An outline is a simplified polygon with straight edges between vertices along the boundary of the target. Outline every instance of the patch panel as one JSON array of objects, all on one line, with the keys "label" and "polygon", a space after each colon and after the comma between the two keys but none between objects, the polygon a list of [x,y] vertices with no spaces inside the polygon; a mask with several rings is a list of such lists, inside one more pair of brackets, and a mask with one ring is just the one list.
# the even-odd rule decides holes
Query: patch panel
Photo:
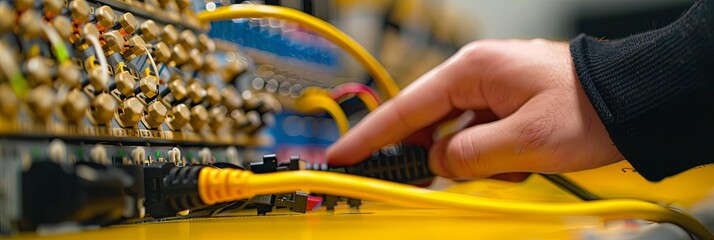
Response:
[{"label": "patch panel", "polygon": [[[264,95],[259,96],[246,93],[233,84],[237,78],[252,74],[247,63],[238,58],[233,61],[220,63],[216,58],[214,41],[204,34],[191,13],[182,8],[153,9],[147,4],[137,2],[95,1],[69,1],[59,9],[53,9],[55,3],[22,5],[35,8],[14,9],[5,2],[2,7],[9,18],[17,16],[21,27],[27,28],[30,24],[42,26],[50,36],[59,35],[57,41],[43,41],[43,33],[17,28],[3,33],[2,55],[22,64],[18,68],[25,81],[10,81],[2,84],[4,114],[0,119],[0,132],[6,135],[73,137],[96,137],[106,140],[133,139],[143,141],[148,140],[264,146],[271,139],[253,134],[270,121],[273,110],[281,108]],[[162,17],[148,19],[152,11]],[[91,39],[98,39],[99,47],[93,47]],[[17,88],[17,82],[25,86]],[[240,99],[244,96],[256,99]],[[180,19],[177,14],[187,16]]]},{"label": "patch panel", "polygon": [[[64,228],[69,225],[80,227],[121,223],[177,215],[158,211],[156,195],[157,178],[147,178],[155,166],[207,166],[248,168],[251,162],[262,157],[259,148],[273,143],[272,137],[261,130],[274,124],[274,115],[283,108],[271,94],[254,94],[239,83],[254,78],[255,63],[234,45],[208,36],[209,25],[199,22],[192,8],[193,1],[41,0],[0,1],[0,160],[0,233],[11,233],[21,230]],[[281,197],[284,206],[289,201]]]},{"label": "patch panel", "polygon": [[[316,162],[293,157],[281,163],[275,155],[263,156],[264,150],[274,143],[273,135],[262,130],[275,124],[276,116],[283,108],[294,109],[293,102],[304,94],[304,89],[317,86],[327,87],[335,73],[335,56],[327,42],[306,30],[291,33],[263,24],[253,25],[255,46],[239,47],[235,43],[210,37],[208,24],[200,23],[187,0],[170,1],[52,0],[0,2],[0,107],[0,208],[0,233],[10,234],[25,230],[51,232],[107,225],[210,216],[227,211],[254,209],[257,214],[267,214],[277,207],[303,213],[308,210],[309,194],[301,191],[260,195],[236,201],[206,204],[198,196],[194,185],[197,172],[201,168],[246,169],[258,174],[307,169]],[[266,30],[273,35],[269,43],[278,43],[293,37],[309,37],[310,41],[294,41],[277,47],[292,54],[279,56],[265,48],[259,37]],[[332,207],[342,198],[323,195]],[[352,207],[359,207],[359,199],[345,199]],[[292,46],[303,50],[286,51]]]}]

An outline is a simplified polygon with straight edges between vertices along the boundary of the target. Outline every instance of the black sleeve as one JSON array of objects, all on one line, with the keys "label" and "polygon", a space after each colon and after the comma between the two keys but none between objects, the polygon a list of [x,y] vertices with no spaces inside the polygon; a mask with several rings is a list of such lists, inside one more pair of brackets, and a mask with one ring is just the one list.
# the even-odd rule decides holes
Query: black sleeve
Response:
[{"label": "black sleeve", "polygon": [[616,147],[643,177],[651,181],[657,181],[696,166],[714,162],[714,0],[702,0],[697,2],[675,22],[663,28],[617,40],[605,41],[581,35],[571,41],[570,50],[582,86],[599,115]]}]

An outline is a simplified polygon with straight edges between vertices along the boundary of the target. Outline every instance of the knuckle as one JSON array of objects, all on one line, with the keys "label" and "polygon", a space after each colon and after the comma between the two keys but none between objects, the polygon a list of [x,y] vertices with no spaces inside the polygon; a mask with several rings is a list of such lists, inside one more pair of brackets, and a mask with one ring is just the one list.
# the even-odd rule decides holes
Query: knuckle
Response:
[{"label": "knuckle", "polygon": [[[458,168],[458,170],[454,170],[453,174],[459,177],[475,177],[479,171],[483,167],[480,158],[480,152],[477,145],[472,136],[464,135],[458,135],[452,140],[452,144],[449,144],[447,151],[449,163],[453,168]],[[462,176],[465,174],[457,174],[460,173],[464,173],[470,176]]]},{"label": "knuckle", "polygon": [[482,81],[472,80],[470,81],[464,81],[456,83],[459,87],[454,87],[449,89],[449,95],[451,103],[456,109],[464,110],[468,109],[472,106],[475,99],[483,98],[481,91],[482,85]]},{"label": "knuckle", "polygon": [[405,128],[411,131],[414,130],[418,129],[417,124],[413,123],[413,118],[411,117],[409,112],[404,110],[404,108],[395,108],[394,112],[394,116],[395,116],[397,122]]},{"label": "knuckle", "polygon": [[489,59],[492,59],[499,46],[499,42],[494,40],[483,40],[479,41],[472,42],[462,47],[459,51],[460,57],[465,60],[470,64],[484,64],[489,62]]}]

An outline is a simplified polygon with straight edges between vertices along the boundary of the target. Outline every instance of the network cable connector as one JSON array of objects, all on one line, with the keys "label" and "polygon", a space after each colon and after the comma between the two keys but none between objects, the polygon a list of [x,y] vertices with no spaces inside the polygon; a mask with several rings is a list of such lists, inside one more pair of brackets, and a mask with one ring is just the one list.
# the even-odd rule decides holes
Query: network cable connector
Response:
[{"label": "network cable connector", "polygon": [[[154,162],[144,166],[143,170],[145,195],[146,199],[145,204],[147,216],[156,219],[175,217],[181,212],[190,211],[189,217],[211,216],[221,212],[239,209],[256,209],[259,215],[264,215],[276,208],[287,208],[294,212],[305,213],[307,209],[307,194],[303,192],[259,195],[246,199],[237,199],[233,201],[207,204],[200,199],[198,188],[198,176],[202,168],[229,169],[245,170],[241,167],[227,162],[218,162],[207,165],[200,165],[178,166],[171,162]],[[275,155],[265,155],[261,162],[251,164],[250,168],[257,174],[291,170],[297,170],[299,159],[293,159],[290,164],[278,164]]]},{"label": "network cable connector", "polygon": [[[305,213],[307,211],[308,199],[308,194],[304,192],[298,191],[293,193],[270,195],[260,195],[249,199],[254,203],[258,200],[263,200],[262,204],[255,204],[259,214],[265,214],[271,211],[273,206],[278,208],[287,207],[293,212]],[[255,173],[268,173],[284,171],[309,170],[307,167],[311,165],[306,163],[298,156],[291,156],[289,162],[277,163],[279,162],[275,154],[268,154],[263,157],[262,162],[252,163],[251,170]],[[332,211],[339,201],[343,200],[347,201],[352,208],[358,208],[361,204],[361,200],[357,199],[348,199],[337,196],[317,193],[310,194],[320,196],[323,200],[322,204],[326,207],[328,211]],[[317,169],[320,170],[328,170],[326,169]],[[314,166],[319,167],[319,165]]]},{"label": "network cable connector", "polygon": [[344,172],[350,174],[380,179],[389,181],[414,185],[423,186],[430,184],[434,176],[428,167],[428,151],[423,147],[415,145],[397,144],[393,144],[374,152],[370,157],[355,165],[343,167],[330,166],[330,170],[335,171]]},{"label": "network cable connector", "polygon": [[292,212],[305,213],[307,212],[308,198],[308,194],[304,192],[298,191],[297,192],[285,194],[279,194],[276,196],[275,205],[276,207],[281,208],[281,207],[288,208]]},{"label": "network cable connector", "polygon": [[[0,234],[10,234],[23,230],[47,229],[59,232],[64,225],[79,229],[88,226],[107,225],[175,216],[180,211],[207,208],[182,190],[190,172],[196,165],[220,168],[233,168],[262,155],[256,149],[270,144],[274,140],[262,130],[274,123],[274,115],[282,108],[272,94],[255,94],[242,83],[255,77],[253,60],[238,49],[237,45],[207,36],[209,25],[195,17],[189,1],[53,0],[0,1],[0,60],[0,106]],[[219,208],[230,203],[219,203],[212,207]]]},{"label": "network cable connector", "polygon": [[[428,152],[424,147],[413,145],[393,144],[374,152],[370,157],[359,163],[351,166],[329,166],[328,171],[338,172],[396,182],[420,186],[425,186],[430,184],[434,175],[428,168]],[[346,201],[350,207],[357,210],[361,205],[361,199],[352,198],[348,198],[332,195],[320,194],[323,198],[323,204],[330,211],[334,210],[339,201]]]},{"label": "network cable connector", "polygon": [[5,142],[0,140],[0,210],[0,235],[7,235],[17,231],[17,225],[21,219],[22,209],[21,186],[20,186],[22,167],[22,161],[19,153],[16,149],[4,148]]},{"label": "network cable connector", "polygon": [[141,165],[133,164],[125,157],[113,156],[116,149],[98,144],[88,149],[81,144],[65,143],[58,139],[47,142],[26,139],[12,141],[0,140],[0,193],[0,224],[3,234],[10,234],[25,230],[52,231],[61,231],[81,229],[90,226],[99,226],[115,224],[130,219],[142,218],[144,214],[144,184],[143,169]]},{"label": "network cable connector", "polygon": [[34,161],[22,175],[22,219],[19,224],[19,230],[32,230],[40,228],[51,228],[55,226],[65,226],[69,223],[78,227],[90,225],[109,225],[120,219],[137,215],[137,209],[132,206],[129,201],[130,197],[125,189],[133,188],[134,179],[120,169],[110,168],[91,162],[79,162],[72,166],[64,166],[51,161]]},{"label": "network cable connector", "polygon": [[175,217],[180,211],[197,209],[206,206],[197,197],[197,192],[195,188],[191,188],[191,181],[197,179],[197,174],[202,166],[177,167],[174,163],[164,162],[157,162],[150,164],[144,168],[146,199],[145,204],[148,216],[155,218]]},{"label": "network cable connector", "polygon": [[[274,207],[281,208],[286,207],[293,212],[306,213],[308,201],[307,203],[308,196],[305,192],[297,192],[280,194],[262,195],[256,196],[248,200],[257,210],[259,215],[264,215],[272,211]],[[250,170],[256,174],[277,172],[280,171],[289,171],[300,170],[300,165],[301,159],[296,156],[291,157],[289,163],[278,163],[278,160],[275,154],[267,154],[269,155],[264,155],[261,162],[251,163]]]}]

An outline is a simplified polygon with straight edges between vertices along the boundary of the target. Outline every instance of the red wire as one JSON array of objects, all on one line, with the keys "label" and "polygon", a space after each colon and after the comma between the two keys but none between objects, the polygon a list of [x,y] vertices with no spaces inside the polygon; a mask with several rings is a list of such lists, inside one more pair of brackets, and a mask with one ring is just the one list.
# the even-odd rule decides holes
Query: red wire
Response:
[{"label": "red wire", "polygon": [[366,93],[370,95],[379,103],[381,103],[381,99],[373,89],[363,84],[359,83],[346,83],[337,86],[331,90],[331,97],[335,100],[339,100],[354,94],[361,93]]}]

